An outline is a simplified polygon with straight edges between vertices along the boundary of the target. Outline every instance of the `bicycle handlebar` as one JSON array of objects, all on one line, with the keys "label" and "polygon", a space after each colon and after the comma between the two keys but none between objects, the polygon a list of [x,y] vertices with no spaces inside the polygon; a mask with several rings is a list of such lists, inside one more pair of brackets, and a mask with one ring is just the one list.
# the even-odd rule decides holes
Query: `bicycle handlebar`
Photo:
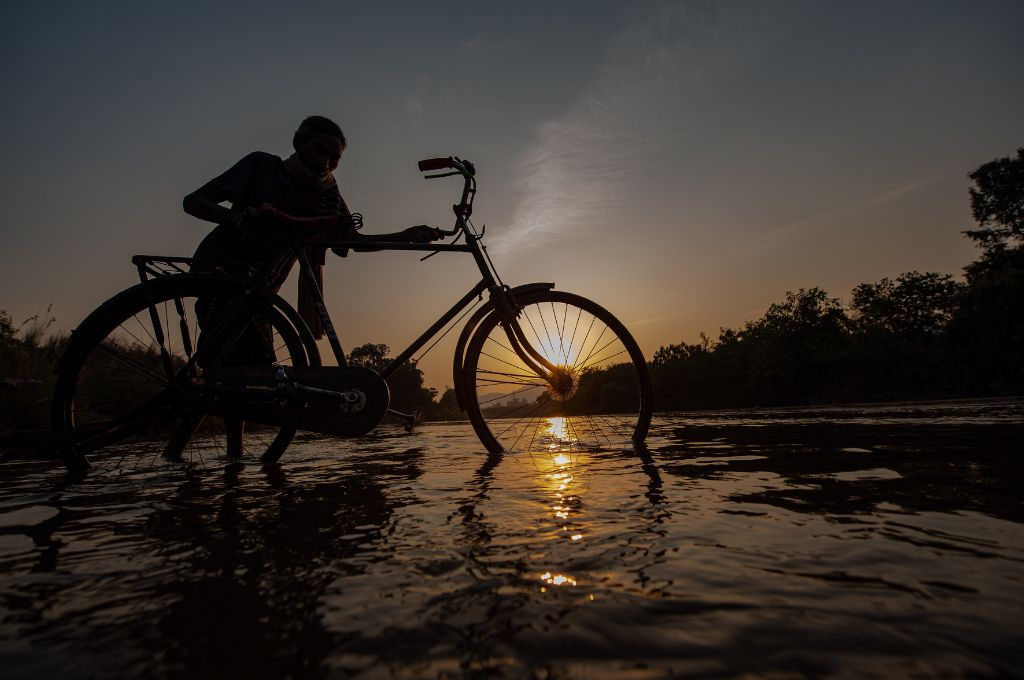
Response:
[{"label": "bicycle handlebar", "polygon": [[[362,225],[361,215],[357,213],[350,217],[338,216],[310,217],[298,217],[274,210],[274,219],[280,224],[307,236],[342,226],[348,226],[358,230]],[[475,190],[475,168],[472,162],[451,156],[425,159],[418,161],[418,167],[421,172],[430,172],[442,170],[454,170],[447,175],[459,174],[465,178],[466,184],[463,194],[462,202],[455,208],[465,208],[464,216],[468,217],[472,202],[471,198]],[[457,226],[451,230],[434,227],[439,237],[450,237],[459,234],[459,227]]]},{"label": "bicycle handlebar", "polygon": [[455,168],[454,160],[451,156],[444,158],[437,158],[425,159],[418,162],[418,167],[421,172],[427,172],[439,170],[451,169]]},{"label": "bicycle handlebar", "polygon": [[471,161],[452,156],[444,158],[437,158],[425,159],[418,162],[418,167],[421,172],[427,172],[448,170],[452,170],[453,172],[429,176],[426,178],[443,177],[458,174],[463,176],[468,179],[472,178],[475,174],[475,166]]}]

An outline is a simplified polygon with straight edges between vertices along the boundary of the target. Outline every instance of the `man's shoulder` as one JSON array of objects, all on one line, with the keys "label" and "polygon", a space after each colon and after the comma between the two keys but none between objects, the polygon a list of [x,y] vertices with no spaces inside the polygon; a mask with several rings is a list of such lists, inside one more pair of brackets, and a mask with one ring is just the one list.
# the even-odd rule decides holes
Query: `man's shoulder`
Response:
[{"label": "man's shoulder", "polygon": [[276,177],[283,167],[284,161],[279,157],[273,154],[261,151],[255,151],[249,153],[236,162],[234,166],[226,172],[225,176],[245,178],[244,182],[249,182],[252,177],[265,177],[272,178]]},{"label": "man's shoulder", "polygon": [[259,151],[253,151],[244,157],[243,160],[258,164],[268,164],[278,165],[284,162],[279,156],[267,152]]},{"label": "man's shoulder", "polygon": [[261,151],[255,151],[247,154],[237,161],[224,175],[237,175],[241,174],[248,175],[255,171],[264,170],[268,168],[279,167],[283,164],[282,159],[275,155]]}]

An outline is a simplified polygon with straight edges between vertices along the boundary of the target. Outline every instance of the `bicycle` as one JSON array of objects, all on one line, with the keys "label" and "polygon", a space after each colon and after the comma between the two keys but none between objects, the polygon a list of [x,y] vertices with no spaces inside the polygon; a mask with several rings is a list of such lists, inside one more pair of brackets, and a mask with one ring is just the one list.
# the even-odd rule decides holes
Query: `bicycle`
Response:
[{"label": "bicycle", "polygon": [[[362,436],[377,427],[389,411],[389,380],[401,366],[415,366],[414,355],[434,338],[436,343],[465,319],[455,350],[453,377],[457,401],[484,447],[492,454],[525,450],[618,447],[644,442],[652,413],[652,389],[643,354],[627,329],[608,311],[582,296],[554,290],[554,283],[533,283],[510,288],[501,281],[471,219],[477,187],[473,163],[450,157],[427,159],[417,164],[427,179],[456,176],[463,178],[462,198],[453,207],[456,218],[453,229],[436,231],[447,242],[423,244],[325,239],[339,218],[280,218],[284,227],[279,259],[250,271],[248,277],[192,272],[192,257],[133,256],[141,282],[103,303],[74,330],[58,364],[52,404],[52,428],[65,442],[61,454],[69,470],[87,470],[99,459],[119,469],[165,460],[199,463],[226,456],[225,435],[217,423],[228,417],[248,422],[244,451],[266,463],[277,462],[299,429],[342,436]],[[440,253],[468,253],[474,258],[482,279],[380,372],[349,364],[303,248],[312,247],[425,251],[424,259]],[[294,256],[301,275],[312,289],[318,313],[338,366],[324,366],[314,336],[296,310],[267,286],[274,272]],[[252,340],[254,332],[273,344],[273,358],[258,365],[232,365],[231,351]],[[200,331],[195,302],[211,298],[228,301],[227,309]],[[392,412],[411,427],[417,415]]]}]

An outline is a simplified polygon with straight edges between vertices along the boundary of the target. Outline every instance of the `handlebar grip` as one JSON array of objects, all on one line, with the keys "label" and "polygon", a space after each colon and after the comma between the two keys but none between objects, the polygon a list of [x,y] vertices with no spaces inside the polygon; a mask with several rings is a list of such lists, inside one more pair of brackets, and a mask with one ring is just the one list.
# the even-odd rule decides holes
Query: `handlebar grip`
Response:
[{"label": "handlebar grip", "polygon": [[421,172],[427,172],[439,170],[451,169],[455,168],[452,156],[451,157],[437,158],[425,159],[418,162],[418,167]]}]

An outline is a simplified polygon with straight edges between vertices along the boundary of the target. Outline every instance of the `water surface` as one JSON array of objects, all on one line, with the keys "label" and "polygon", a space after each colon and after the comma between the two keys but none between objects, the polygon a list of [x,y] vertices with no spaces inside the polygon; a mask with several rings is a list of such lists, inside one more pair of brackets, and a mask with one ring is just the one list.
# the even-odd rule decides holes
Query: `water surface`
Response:
[{"label": "water surface", "polygon": [[1024,516],[1021,491],[1024,401],[1001,401],[657,415],[646,451],[547,451],[488,459],[467,424],[424,425],[412,436],[393,428],[359,440],[300,438],[276,467],[248,465],[93,478],[72,484],[49,462],[0,465],[0,663],[5,678],[182,677],[505,677],[578,678],[717,677],[1014,676],[1024,661]]}]

